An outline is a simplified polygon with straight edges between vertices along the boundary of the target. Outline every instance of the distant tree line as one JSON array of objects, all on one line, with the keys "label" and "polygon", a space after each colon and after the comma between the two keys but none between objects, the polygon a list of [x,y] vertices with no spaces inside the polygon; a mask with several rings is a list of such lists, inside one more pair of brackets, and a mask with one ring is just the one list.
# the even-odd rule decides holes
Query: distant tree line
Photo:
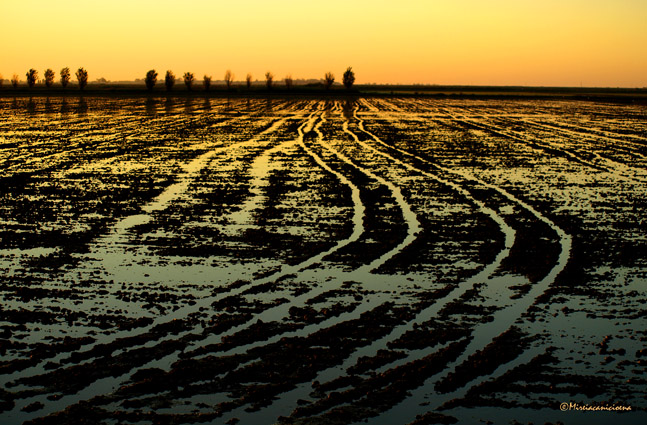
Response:
[{"label": "distant tree line", "polygon": [[[158,73],[153,69],[147,72],[144,80],[146,87],[149,91],[153,90],[157,82]],[[355,80],[355,75],[352,67],[348,67],[344,73],[342,81],[344,86],[350,90],[354,84]],[[167,92],[172,91],[176,81],[175,75],[171,70],[167,70],[164,81]],[[227,70],[224,75],[223,80],[227,90],[231,90],[234,86],[235,77],[231,70]],[[192,91],[195,83],[195,77],[193,73],[189,72],[185,72],[183,76],[183,80],[188,91]],[[334,83],[335,79],[333,72],[326,72],[323,79],[323,85],[326,90],[330,89]],[[265,85],[268,90],[274,88],[274,74],[269,71],[265,73]],[[204,91],[209,91],[211,86],[212,77],[204,74],[203,79],[203,87]],[[284,79],[285,88],[289,90],[293,87],[294,83],[292,76],[289,73]],[[246,88],[250,90],[252,83],[252,74],[248,73],[245,79]]]},{"label": "distant tree line", "polygon": [[[79,89],[84,91],[88,83],[88,72],[82,66],[75,73]],[[152,92],[157,82],[158,73],[153,68],[146,73],[144,81],[147,89]],[[355,80],[355,75],[351,67],[348,67],[344,73],[342,81],[344,86],[348,89],[351,89]],[[68,87],[71,77],[71,73],[70,68],[66,67],[60,70],[60,83],[63,89]],[[31,90],[36,84],[38,80],[38,71],[32,68],[26,74],[26,83]],[[49,68],[44,71],[44,83],[48,90],[55,84],[55,72]],[[164,82],[167,91],[172,91],[176,81],[175,75],[171,70],[167,70],[165,76]],[[183,76],[183,80],[188,91],[192,91],[195,83],[195,77],[193,73],[189,72],[185,72]],[[227,90],[231,90],[234,86],[235,77],[231,70],[227,70],[224,75],[224,80]],[[325,89],[329,90],[335,82],[335,75],[331,72],[326,72],[322,81]],[[275,75],[269,71],[264,74],[266,88],[269,90],[275,87],[274,82]],[[203,79],[203,87],[204,91],[209,91],[211,86],[212,77],[204,74]],[[289,73],[284,79],[285,88],[289,90],[293,87],[294,81],[292,77]],[[20,81],[17,74],[14,73],[10,81],[13,87],[17,89]],[[250,90],[252,83],[252,74],[248,73],[245,78],[246,88]],[[0,74],[0,87],[2,87],[3,80]]]},{"label": "distant tree line", "polygon": [[[82,92],[88,84],[88,72],[82,67],[77,70],[75,74],[77,78],[79,88]],[[31,68],[26,72],[26,83],[30,89],[34,87],[38,80],[38,70]],[[71,77],[70,68],[66,67],[60,70],[60,80],[61,86],[65,89],[69,84]],[[50,67],[44,71],[44,84],[49,89],[54,85],[55,79],[55,73]],[[18,88],[20,81],[20,77],[14,73],[10,81],[13,88]],[[2,86],[3,80],[1,73],[0,76],[0,87]]]}]

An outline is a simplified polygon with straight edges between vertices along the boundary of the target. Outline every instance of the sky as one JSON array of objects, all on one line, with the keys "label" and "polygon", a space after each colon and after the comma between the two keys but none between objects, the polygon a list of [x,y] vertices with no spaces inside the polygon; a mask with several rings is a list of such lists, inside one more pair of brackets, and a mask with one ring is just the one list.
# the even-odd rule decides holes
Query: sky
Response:
[{"label": "sky", "polygon": [[113,81],[143,78],[148,69],[156,69],[161,76],[168,68],[178,75],[192,71],[199,80],[206,74],[220,81],[228,68],[242,81],[248,72],[261,81],[266,71],[271,71],[278,80],[290,75],[294,78],[320,78],[330,70],[339,82],[346,67],[352,66],[358,83],[623,87],[647,87],[647,0],[298,0],[109,0],[32,0],[25,2],[3,0],[0,6],[0,73],[8,80],[15,72],[23,82],[28,68],[38,69],[41,78],[46,67],[57,71],[66,66],[73,70],[82,67],[88,70],[90,82],[100,77]]}]

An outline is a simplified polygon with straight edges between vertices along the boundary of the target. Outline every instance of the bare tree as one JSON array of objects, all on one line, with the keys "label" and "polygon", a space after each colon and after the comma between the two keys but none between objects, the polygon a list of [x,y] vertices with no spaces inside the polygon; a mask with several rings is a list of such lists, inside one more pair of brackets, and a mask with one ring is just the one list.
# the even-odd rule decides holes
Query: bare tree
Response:
[{"label": "bare tree", "polygon": [[66,88],[70,80],[70,70],[68,67],[64,67],[66,68],[61,69],[60,74],[61,80],[61,84],[63,88]]},{"label": "bare tree", "polygon": [[209,91],[212,77],[210,76],[204,75],[203,79],[203,83],[205,91]]},{"label": "bare tree", "polygon": [[172,89],[175,83],[175,76],[173,72],[169,70],[167,70],[165,77],[165,82],[166,90],[170,92]]},{"label": "bare tree", "polygon": [[189,91],[193,90],[192,89],[192,87],[195,77],[194,79],[194,74],[190,72],[185,72],[183,76],[183,79],[186,86]]},{"label": "bare tree", "polygon": [[344,86],[348,89],[351,89],[355,81],[355,75],[353,71],[352,72],[352,67],[348,67],[346,71],[344,72],[343,77],[343,82]]},{"label": "bare tree", "polygon": [[27,83],[30,89],[35,85],[36,81],[38,78],[38,73],[35,69],[31,69],[26,73]]},{"label": "bare tree", "polygon": [[293,80],[291,76],[292,75],[287,75],[284,80],[285,82],[286,87],[289,91],[292,88],[293,84]]},{"label": "bare tree", "polygon": [[324,86],[326,90],[330,89],[335,80],[335,78],[332,72],[326,72],[324,78]]},{"label": "bare tree", "polygon": [[54,83],[55,76],[55,72],[51,69],[49,68],[45,70],[44,75],[46,87],[49,89]]},{"label": "bare tree", "polygon": [[0,74],[0,88],[2,88],[4,81],[2,74]]},{"label": "bare tree", "polygon": [[79,88],[82,92],[83,91],[87,85],[88,81],[88,72],[82,67],[77,70],[75,74],[78,81]]},{"label": "bare tree", "polygon": [[251,87],[252,79],[252,74],[250,73],[248,73],[246,77],[246,84],[248,91]]},{"label": "bare tree", "polygon": [[149,91],[152,91],[157,81],[157,79],[158,73],[153,69],[149,70],[146,74],[145,81],[146,86]]},{"label": "bare tree", "polygon": [[269,71],[265,73],[266,85],[269,90],[270,88],[271,90],[272,86],[274,75]]},{"label": "bare tree", "polygon": [[229,70],[228,69],[225,73],[224,80],[226,84],[228,90],[231,89],[232,84],[234,80],[234,74]]},{"label": "bare tree", "polygon": [[17,74],[13,74],[11,81],[11,83],[14,89],[16,89],[18,86],[19,81],[19,77]]}]

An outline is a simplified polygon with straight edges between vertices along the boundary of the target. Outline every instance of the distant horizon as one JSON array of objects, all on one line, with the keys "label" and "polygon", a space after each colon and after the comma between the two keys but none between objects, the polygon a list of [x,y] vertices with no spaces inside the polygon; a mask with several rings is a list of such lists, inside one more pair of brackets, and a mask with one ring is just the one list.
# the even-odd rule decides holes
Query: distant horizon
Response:
[{"label": "distant horizon", "polygon": [[[401,83],[363,82],[361,83],[356,83],[355,86],[374,86],[439,87],[482,87],[537,88],[592,89],[647,89],[647,83],[643,86],[623,86],[619,85],[613,86],[593,86],[579,85],[575,86],[557,85],[530,85],[508,84],[474,84],[452,83],[448,84],[428,83]],[[144,86],[144,78],[137,77],[132,79],[120,80],[110,80],[103,77],[89,78],[89,84],[93,85],[100,84],[117,84],[140,85]],[[312,84],[318,82],[322,82],[324,78],[304,78],[292,77],[294,85]],[[265,78],[255,78],[251,81],[256,85],[265,85]],[[27,86],[25,75],[18,74],[19,78],[19,86]],[[222,79],[211,78],[211,85],[224,84],[226,80]],[[37,70],[40,74],[36,86],[44,86],[44,81],[42,78],[43,71]],[[233,82],[236,86],[245,85],[246,81],[243,79],[234,79]],[[283,78],[278,78],[274,77],[274,86],[279,86],[283,85]],[[6,84],[10,84],[11,76],[8,77],[1,73],[1,80]],[[56,75],[54,86],[60,86],[60,78],[59,71],[55,71]],[[157,86],[163,87],[163,78],[158,75]],[[176,82],[182,82],[182,74],[178,73],[175,79]],[[195,76],[195,82],[200,83],[203,81],[203,76]],[[78,85],[76,80],[73,76],[69,84],[72,86]],[[343,86],[340,80],[336,79],[334,83],[335,86]],[[75,71],[71,69],[72,73]]]}]

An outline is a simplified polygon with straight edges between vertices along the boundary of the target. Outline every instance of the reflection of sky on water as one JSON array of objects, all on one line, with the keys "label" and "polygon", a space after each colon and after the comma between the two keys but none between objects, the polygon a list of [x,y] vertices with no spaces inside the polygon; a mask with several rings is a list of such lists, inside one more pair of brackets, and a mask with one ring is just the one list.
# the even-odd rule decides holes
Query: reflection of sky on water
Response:
[{"label": "reflection of sky on water", "polygon": [[[482,305],[499,308],[492,323],[478,327],[472,344],[483,346],[516,321],[527,334],[540,336],[526,355],[541,353],[546,346],[555,346],[564,373],[632,376],[631,366],[619,367],[621,356],[607,366],[596,345],[611,334],[610,349],[625,348],[628,359],[644,345],[633,331],[644,328],[644,318],[627,317],[639,312],[647,290],[646,274],[637,266],[629,267],[605,258],[585,272],[591,289],[600,289],[609,296],[603,300],[585,292],[543,305],[534,322],[523,317],[537,297],[552,285],[558,266],[539,282],[509,271],[497,275],[451,242],[439,242],[435,249],[447,252],[425,271],[380,274],[360,265],[354,270],[330,259],[322,251],[297,266],[286,266],[276,258],[237,258],[215,255],[196,257],[159,254],[154,242],[169,238],[168,243],[183,243],[177,236],[218,227],[224,235],[220,242],[240,253],[253,241],[238,242],[235,238],[258,226],[257,220],[270,201],[271,178],[281,171],[307,172],[305,163],[291,161],[305,154],[285,129],[288,120],[305,120],[310,112],[289,110],[279,101],[185,99],[169,98],[106,101],[108,119],[115,119],[115,132],[95,135],[109,148],[122,136],[111,139],[123,127],[143,125],[134,115],[144,112],[149,125],[164,127],[171,118],[180,129],[183,121],[215,114],[255,110],[263,116],[253,119],[257,129],[284,115],[287,119],[259,135],[232,142],[230,133],[220,133],[216,124],[204,124],[204,133],[182,139],[174,130],[163,129],[169,139],[178,139],[177,145],[161,147],[148,158],[129,156],[82,161],[57,174],[63,180],[74,173],[98,173],[125,178],[133,174],[164,170],[173,177],[157,195],[111,225],[108,231],[93,240],[88,253],[72,255],[83,260],[79,266],[41,284],[46,289],[78,284],[82,300],[5,300],[9,308],[62,306],[76,311],[115,312],[128,316],[183,318],[186,313],[207,310],[215,299],[213,291],[240,280],[247,282],[245,288],[284,276],[276,291],[245,295],[245,299],[269,302],[284,296],[291,302],[260,314],[264,321],[283,321],[290,305],[304,305],[308,298],[351,282],[366,294],[353,312],[325,321],[327,326],[349,320],[388,300],[404,305],[415,302],[415,294],[443,287],[447,283],[435,277],[463,271],[465,291],[477,282]],[[470,130],[458,129],[456,123],[466,112],[464,102],[448,101],[431,114],[424,100],[414,104],[422,112],[402,114],[407,102],[378,100],[368,103],[396,111],[380,116],[381,124],[371,123],[371,113],[362,112],[368,127],[378,132],[391,125],[411,137],[401,143],[402,149],[419,149],[446,169],[440,173],[475,194],[478,185],[468,186],[468,174],[513,194],[557,222],[573,216],[581,230],[613,242],[641,247],[646,235],[633,230],[641,206],[628,204],[627,196],[642,195],[645,189],[642,158],[630,166],[618,166],[626,152],[609,159],[587,155],[586,149],[606,149],[590,136],[573,140],[567,135],[581,130],[574,126],[542,141],[557,149],[572,142],[576,147],[571,154],[586,161],[581,163],[540,154],[542,148],[508,141],[487,131],[488,124],[498,129],[502,120],[515,120],[515,126],[530,125],[541,135],[548,127],[570,125],[563,118],[521,111],[480,111],[469,117],[482,127]],[[473,217],[484,212],[457,202],[451,206],[398,188],[428,184],[425,176],[400,166],[393,151],[390,158],[377,158],[363,137],[354,144],[323,125],[319,151],[330,149],[325,159],[329,164],[338,149],[337,159],[390,187],[391,208],[403,203],[411,204],[411,210],[404,215],[410,225],[417,215],[447,217],[439,226],[461,227],[450,220],[457,211]],[[66,157],[38,139],[65,136],[70,129],[82,133],[85,119],[98,119],[103,106],[97,99],[34,99],[0,100],[0,119],[7,116],[6,105],[27,112],[34,128],[15,128],[2,123],[1,143],[22,142],[17,159],[37,171],[46,157],[54,167]],[[292,189],[300,195],[280,202],[294,216],[274,225],[274,234],[299,236],[306,240],[321,237],[311,219],[332,223],[352,217],[350,205],[329,209],[328,216],[312,214],[317,187]],[[232,176],[241,162],[246,161],[243,201],[218,216],[185,217],[175,208],[196,206],[210,189],[203,180],[217,178],[205,172],[215,169]],[[194,295],[196,304],[188,308],[186,299],[179,298],[180,310],[174,313],[172,303],[162,303],[164,312],[139,310],[139,305],[117,299],[117,290]],[[0,264],[8,273],[30,272],[26,261],[58,253],[59,248],[4,249]],[[102,380],[79,396],[48,404],[48,412],[66,406],[70,401],[109,391],[127,376]],[[536,419],[534,411],[478,408],[477,418]],[[434,409],[443,399],[424,389],[413,391],[410,401],[395,410],[419,411],[418,403],[429,401]],[[65,335],[65,322],[31,329],[24,341],[35,342],[42,338]],[[263,412],[281,414],[300,397],[309,397],[309,382]],[[509,198],[506,204],[492,205],[494,213],[506,219],[523,211],[523,205]],[[331,125],[353,115],[341,103],[324,115]],[[86,233],[90,222],[103,216],[86,216],[66,225],[69,232]],[[372,262],[375,267],[400,253],[402,238]],[[594,130],[610,138],[609,125],[628,130],[626,122],[597,121]],[[505,143],[511,158],[474,151],[482,143],[495,151]],[[156,164],[155,154],[175,149],[186,154]],[[73,121],[68,128],[37,128],[54,119]],[[366,346],[366,356],[388,347],[386,338]],[[196,403],[214,404],[214,398],[191,396],[190,405],[173,411],[187,410]],[[509,298],[517,292],[510,287],[531,284],[530,292],[517,300]],[[171,356],[146,365],[168,369],[176,357]],[[410,352],[406,361],[418,360],[434,351],[427,349]],[[565,415],[553,408],[541,418],[564,421]],[[345,372],[338,366],[322,374],[323,379],[333,379]],[[588,162],[615,168],[616,172],[586,169]],[[312,291],[295,297],[291,291],[305,282]],[[416,318],[420,322],[438,314],[437,305]],[[68,329],[69,335],[80,336],[88,329],[81,324]],[[469,422],[470,412],[454,409],[448,413]],[[292,334],[305,337],[321,325],[313,325]],[[125,135],[125,142],[162,135]],[[568,418],[580,424],[584,414],[568,411]],[[166,218],[186,219],[175,227],[164,225]],[[323,303],[354,302],[350,297],[339,296]],[[562,248],[558,265],[568,262],[568,249]],[[562,394],[532,394],[531,398],[559,398]],[[112,330],[95,336],[100,340],[110,340]],[[265,344],[259,340],[233,352]],[[212,336],[197,345],[216,341],[221,337]],[[2,226],[17,225],[6,216]],[[560,239],[553,235],[550,240],[556,248]],[[366,240],[379,244],[379,234]],[[260,272],[273,272],[269,277],[258,277]],[[538,103],[539,107],[554,108],[550,103]],[[0,151],[0,161],[11,157]],[[331,241],[344,240],[341,233]],[[100,287],[106,293],[92,294]]]}]

